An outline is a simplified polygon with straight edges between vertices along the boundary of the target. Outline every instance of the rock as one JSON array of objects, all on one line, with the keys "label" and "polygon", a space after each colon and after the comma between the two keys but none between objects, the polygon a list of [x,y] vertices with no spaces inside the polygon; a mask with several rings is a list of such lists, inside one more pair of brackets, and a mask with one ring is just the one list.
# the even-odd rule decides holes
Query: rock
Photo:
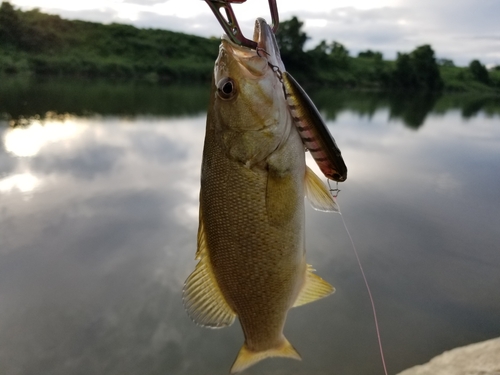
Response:
[{"label": "rock", "polygon": [[415,366],[400,373],[397,375],[500,375],[500,338],[490,340],[473,344],[448,351],[431,359],[428,363],[421,365]]}]

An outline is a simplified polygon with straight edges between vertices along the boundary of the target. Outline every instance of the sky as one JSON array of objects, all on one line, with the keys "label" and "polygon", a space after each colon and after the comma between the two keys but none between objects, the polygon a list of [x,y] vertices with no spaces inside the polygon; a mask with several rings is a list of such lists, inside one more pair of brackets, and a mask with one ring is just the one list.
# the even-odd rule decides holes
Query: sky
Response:
[{"label": "sky", "polygon": [[[306,45],[306,49],[312,48],[322,40],[341,42],[354,57],[360,51],[369,49],[382,52],[387,60],[395,58],[397,52],[409,52],[419,45],[430,44],[436,52],[437,58],[451,59],[458,65],[464,66],[474,59],[478,59],[487,66],[500,65],[500,0],[301,0],[277,0],[281,20],[286,20],[295,15],[305,24],[303,29],[310,38]],[[208,37],[222,35],[222,30],[206,3],[200,0],[9,0],[13,5],[24,10],[38,7],[41,11],[59,15],[65,18],[107,23],[113,22],[130,24],[144,28],[160,28]],[[267,0],[248,0],[242,4],[234,4],[233,8],[245,35],[251,38],[255,18],[262,17],[271,22]]]}]

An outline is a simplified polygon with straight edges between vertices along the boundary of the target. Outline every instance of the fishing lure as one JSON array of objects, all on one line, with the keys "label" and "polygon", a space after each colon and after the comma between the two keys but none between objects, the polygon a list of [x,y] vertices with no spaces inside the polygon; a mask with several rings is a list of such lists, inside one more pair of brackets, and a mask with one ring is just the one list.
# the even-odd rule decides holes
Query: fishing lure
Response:
[{"label": "fishing lure", "polygon": [[276,73],[283,85],[283,89],[286,100],[301,138],[306,148],[311,154],[320,169],[326,178],[338,182],[344,182],[347,178],[347,168],[341,154],[341,152],[323,120],[318,110],[305,91],[289,72],[281,71],[277,66],[268,63]]}]

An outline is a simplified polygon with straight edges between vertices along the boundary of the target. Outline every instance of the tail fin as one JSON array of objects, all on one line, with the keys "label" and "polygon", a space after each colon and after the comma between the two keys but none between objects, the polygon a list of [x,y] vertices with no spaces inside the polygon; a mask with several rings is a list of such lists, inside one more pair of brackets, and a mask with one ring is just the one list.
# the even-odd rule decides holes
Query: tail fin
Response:
[{"label": "tail fin", "polygon": [[231,369],[231,374],[235,374],[246,369],[251,366],[264,359],[272,357],[285,357],[294,359],[301,360],[301,357],[298,353],[288,341],[286,338],[283,338],[282,344],[275,348],[260,352],[256,352],[252,351],[247,348],[246,344],[244,344],[239,353]]}]

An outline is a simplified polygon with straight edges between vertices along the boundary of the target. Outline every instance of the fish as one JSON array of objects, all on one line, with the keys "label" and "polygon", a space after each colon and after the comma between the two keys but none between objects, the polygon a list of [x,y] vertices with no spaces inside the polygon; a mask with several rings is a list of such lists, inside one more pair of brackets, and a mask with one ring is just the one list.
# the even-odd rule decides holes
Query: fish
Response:
[{"label": "fish", "polygon": [[285,337],[283,331],[288,311],[292,308],[323,298],[334,292],[334,287],[314,273],[313,267],[305,262],[305,195],[315,208],[324,211],[337,211],[336,203],[324,183],[305,163],[305,148],[286,99],[283,84],[275,68],[285,71],[274,34],[265,20],[258,18],[255,24],[253,39],[258,47],[254,49],[234,44],[227,35],[223,36],[215,64],[208,110],[202,160],[199,201],[200,205],[195,269],[186,280],[183,290],[183,302],[188,315],[196,324],[210,328],[221,328],[229,326],[238,318],[244,335],[244,342],[231,368],[231,374],[239,372],[268,357],[285,357],[300,360],[301,356]]}]

